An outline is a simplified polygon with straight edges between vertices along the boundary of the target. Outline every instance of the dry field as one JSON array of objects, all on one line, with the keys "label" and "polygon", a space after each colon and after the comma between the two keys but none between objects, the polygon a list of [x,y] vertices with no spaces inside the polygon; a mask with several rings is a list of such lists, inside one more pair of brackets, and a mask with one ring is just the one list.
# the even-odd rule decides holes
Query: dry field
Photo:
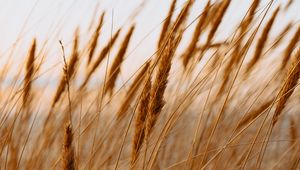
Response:
[{"label": "dry field", "polygon": [[[142,56],[147,59],[129,78],[123,79],[122,74],[129,68],[123,64],[130,52],[128,48],[139,24],[132,21],[123,27],[106,30],[101,26],[111,19],[107,15],[108,11],[101,11],[101,15],[96,17],[89,30],[74,29],[73,42],[56,39],[61,61],[58,70],[61,74],[57,85],[52,89],[35,82],[46,75],[42,69],[47,62],[45,44],[33,38],[23,63],[16,67],[14,62],[7,61],[1,69],[0,120],[0,169],[171,169],[300,169],[300,91],[297,87],[300,74],[300,23],[293,20],[286,24],[278,20],[279,16],[284,16],[294,2],[290,0],[282,4],[272,0],[262,4],[260,0],[253,0],[241,19],[228,37],[216,38],[226,26],[224,18],[229,12],[231,0],[208,1],[196,18],[190,18],[191,9],[195,6],[194,0],[189,0],[179,6],[175,0],[171,1],[168,14],[159,26],[160,32],[152,56]],[[103,32],[111,32],[111,36],[107,42],[98,42]],[[183,41],[187,30],[193,30],[191,38],[187,41]],[[82,42],[83,31],[89,32],[88,42]],[[280,27],[274,27],[274,22],[281,22]],[[12,48],[10,57],[14,57],[13,51],[18,49]]]}]

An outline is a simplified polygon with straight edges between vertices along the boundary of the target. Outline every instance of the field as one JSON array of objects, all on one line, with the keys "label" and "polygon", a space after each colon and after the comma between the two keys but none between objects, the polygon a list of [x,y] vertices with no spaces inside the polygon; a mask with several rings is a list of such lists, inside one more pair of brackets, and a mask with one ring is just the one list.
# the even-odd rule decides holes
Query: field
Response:
[{"label": "field", "polygon": [[[297,87],[300,74],[300,25],[298,19],[282,20],[296,3],[292,0],[284,1],[273,1],[253,0],[243,13],[235,14],[242,16],[236,23],[229,23],[228,18],[235,17],[234,9],[230,8],[235,0],[202,1],[202,8],[197,13],[193,10],[199,2],[195,0],[190,0],[180,3],[176,0],[170,0],[166,17],[155,28],[159,32],[155,38],[155,44],[145,48],[151,51],[151,55],[144,56],[134,55],[134,50],[147,45],[142,43],[151,33],[144,32],[142,41],[136,41],[135,35],[141,23],[134,20],[143,12],[147,1],[143,1],[132,13],[125,24],[119,27],[113,26],[113,14],[118,12],[98,10],[88,28],[72,27],[71,41],[55,38],[51,47],[58,51],[55,56],[60,61],[49,68],[53,54],[49,52],[48,42],[34,37],[29,38],[31,42],[21,46],[26,49],[20,55],[19,46],[13,43],[6,52],[6,57],[1,56],[0,81],[0,169],[142,169],[296,169],[300,169],[300,91]],[[17,54],[24,57],[17,59]],[[106,40],[100,39],[106,35]]]}]

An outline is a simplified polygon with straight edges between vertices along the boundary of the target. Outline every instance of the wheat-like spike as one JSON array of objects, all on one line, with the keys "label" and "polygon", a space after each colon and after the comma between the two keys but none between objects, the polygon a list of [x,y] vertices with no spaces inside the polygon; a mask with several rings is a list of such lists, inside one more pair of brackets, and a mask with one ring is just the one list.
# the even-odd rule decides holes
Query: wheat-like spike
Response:
[{"label": "wheat-like spike", "polygon": [[137,116],[135,120],[135,127],[134,132],[133,143],[131,159],[131,166],[134,166],[134,164],[138,157],[140,149],[143,143],[145,136],[145,124],[147,115],[149,110],[150,96],[150,90],[152,85],[151,84],[151,75],[149,70],[148,73],[144,80],[145,80],[145,84],[142,92],[141,97],[139,101],[137,112]]},{"label": "wheat-like spike", "polygon": [[[165,39],[163,39],[164,44],[168,43],[169,39],[174,35],[176,35],[183,34],[184,30],[185,21],[186,21],[189,14],[189,12],[191,8],[194,3],[194,0],[188,0],[188,2],[186,2],[186,4],[182,9],[176,19],[172,25],[172,27],[170,28],[165,36]],[[161,50],[161,49],[163,50],[164,49],[160,47],[162,46],[159,46],[158,49]],[[154,61],[155,64],[158,59],[157,57],[157,60]]]},{"label": "wheat-like spike", "polygon": [[175,9],[176,3],[177,0],[173,0],[171,5],[167,16],[164,22],[160,35],[158,43],[158,49],[161,45],[161,44],[165,38],[165,36],[166,36],[169,29],[172,17]]},{"label": "wheat-like spike", "polygon": [[182,58],[185,69],[192,56],[195,53],[198,40],[199,40],[200,36],[203,31],[204,24],[205,24],[210,7],[210,0],[209,0],[206,5],[203,12],[199,18],[194,32],[193,35],[192,39],[184,53],[182,54],[181,58]]},{"label": "wheat-like spike", "polygon": [[273,116],[273,127],[276,123],[281,113],[284,108],[286,103],[292,94],[297,84],[300,74],[300,63],[299,65],[300,59],[300,50],[298,50],[295,55],[294,61],[293,62],[288,72],[288,76],[287,79],[282,88],[279,95],[279,100],[276,106],[275,112]]},{"label": "wheat-like spike", "polygon": [[70,89],[70,82],[69,67],[66,60],[65,52],[63,42],[60,40],[59,39],[60,46],[61,44],[62,54],[64,64],[63,71],[64,71],[64,75],[66,83],[67,90],[68,102],[69,106],[68,104],[69,111],[68,116],[69,116],[69,120],[71,123],[72,126],[72,114],[71,116],[72,108],[71,104]]},{"label": "wheat-like spike", "polygon": [[206,28],[209,27],[212,23],[213,25],[213,21],[215,17],[215,15],[222,4],[222,2],[218,1],[213,3],[212,4],[209,10],[207,18],[204,24],[204,27],[202,28]]},{"label": "wheat-like spike", "polygon": [[[78,48],[79,38],[78,31],[76,31],[75,34],[75,38],[73,43],[73,47],[70,61],[69,62],[67,65],[68,65],[68,73],[67,77],[71,80],[74,76],[76,69],[77,64],[79,59],[79,55]],[[65,76],[66,76],[64,73],[60,79],[60,81],[55,93],[55,95],[52,101],[51,108],[53,108],[57,103],[60,99],[65,89],[67,84]]]},{"label": "wheat-like spike", "polygon": [[[161,52],[164,51],[165,45],[169,43],[169,39],[176,35],[178,36],[178,44],[179,42],[180,41],[185,28],[184,27],[185,24],[184,24],[188,16],[190,8],[191,8],[194,2],[194,0],[189,0],[181,11],[176,19],[172,25],[173,26],[169,29],[165,39],[164,38],[164,42],[162,46],[157,49]],[[161,55],[157,55],[157,58],[154,60],[153,61],[154,64],[151,65],[156,66],[156,64],[160,59]]]},{"label": "wheat-like spike", "polygon": [[274,12],[272,16],[268,22],[267,23],[263,30],[262,34],[259,39],[256,46],[255,50],[254,55],[248,65],[246,69],[246,72],[250,72],[252,68],[253,68],[260,58],[260,57],[263,52],[263,50],[267,41],[272,27],[278,13],[280,8],[278,7]]},{"label": "wheat-like spike", "polygon": [[157,73],[155,77],[153,85],[151,89],[150,95],[149,112],[147,117],[146,126],[146,137],[149,138],[157,119],[162,109],[165,104],[164,97],[164,93],[168,82],[168,78],[171,67],[172,60],[175,52],[176,47],[178,44],[179,37],[175,40],[174,41],[173,35],[169,40],[167,45],[163,52],[163,53],[160,60],[159,61]]},{"label": "wheat-like spike", "polygon": [[176,35],[178,31],[180,32],[182,28],[185,24],[184,24],[187,19],[189,15],[189,13],[195,1],[193,0],[189,0],[181,11],[179,15],[178,16],[175,21],[172,29],[173,29],[171,34],[172,34]]},{"label": "wheat-like spike", "polygon": [[281,70],[283,70],[286,66],[294,49],[300,38],[300,26],[299,26],[296,32],[288,45],[284,53],[283,60],[281,66]]},{"label": "wheat-like spike", "polygon": [[[212,27],[209,33],[204,47],[206,47],[202,50],[204,50],[210,45],[212,40],[218,29],[221,23],[228,8],[231,2],[231,0],[224,0],[220,6],[220,7],[217,12],[215,16],[215,19],[213,20]],[[200,59],[202,58],[202,54],[201,53]]]},{"label": "wheat-like spike", "polygon": [[80,87],[81,88],[82,88],[87,84],[90,79],[92,75],[96,70],[99,66],[105,57],[106,57],[110,50],[112,48],[116,41],[119,35],[120,31],[120,28],[114,35],[105,47],[103,48],[95,62],[93,64],[91,68],[90,66],[90,68],[85,78],[85,79]]},{"label": "wheat-like spike", "polygon": [[68,64],[68,70],[69,68],[68,73],[69,75],[67,76],[71,79],[74,78],[77,66],[77,64],[79,60],[79,53],[78,49],[79,43],[79,29],[76,29],[75,34],[75,39],[74,39],[72,51],[70,60]]},{"label": "wheat-like spike", "polygon": [[[239,36],[237,36],[237,39],[235,43],[234,50],[231,57],[229,62],[228,63],[225,68],[224,80],[228,79],[228,77],[232,71],[233,65],[239,63],[239,62],[242,57],[240,57],[243,52],[241,50],[242,43],[246,34],[248,30],[248,28],[252,22],[254,18],[255,12],[260,2],[260,0],[255,0],[251,5],[250,10],[245,19],[245,20],[242,21],[239,27]],[[247,43],[249,43],[248,41]],[[246,48],[246,45],[245,46]]]},{"label": "wheat-like spike", "polygon": [[140,84],[145,77],[145,73],[146,73],[150,65],[150,62],[147,62],[143,67],[142,69],[136,77],[133,82],[131,86],[130,86],[126,96],[119,109],[117,113],[117,116],[118,120],[119,120],[125,116],[132,100],[137,92],[140,86]]},{"label": "wheat-like spike", "polygon": [[77,169],[75,163],[75,157],[74,150],[72,145],[73,141],[73,135],[72,128],[70,124],[68,124],[65,126],[65,130],[63,143],[62,160],[62,166],[64,170],[73,170]]},{"label": "wheat-like spike", "polygon": [[[173,37],[174,35],[178,35],[178,37],[182,37],[182,35],[184,31],[184,24],[188,16],[190,8],[191,8],[194,2],[194,0],[189,0],[184,7],[180,12],[178,16],[172,25],[172,27],[168,30],[165,40],[164,38],[163,46],[158,48],[159,49],[157,50],[162,52],[164,49],[166,44],[169,43],[169,39]],[[159,60],[161,56],[162,55],[157,55],[157,57],[154,61],[153,59],[153,65],[154,67]],[[181,39],[181,38],[177,39],[179,40],[178,43]]]},{"label": "wheat-like spike", "polygon": [[26,73],[24,82],[24,86],[23,101],[24,106],[26,106],[30,100],[28,98],[30,94],[32,83],[32,81],[31,83],[34,73],[35,67],[34,62],[35,58],[36,44],[36,39],[34,39],[32,43],[29,51],[28,58],[26,64]]},{"label": "wheat-like spike", "polygon": [[243,33],[244,35],[245,33],[252,22],[254,18],[256,10],[260,3],[260,0],[254,0],[251,6],[248,14],[245,20],[241,23],[240,30],[240,34],[242,37]]},{"label": "wheat-like spike", "polygon": [[109,71],[108,77],[108,81],[107,81],[105,89],[105,93],[109,92],[111,97],[115,84],[115,82],[119,73],[120,73],[120,67],[127,50],[128,46],[134,30],[135,28],[134,24],[130,29],[125,37],[117,54]]},{"label": "wheat-like spike", "polygon": [[228,77],[226,78],[231,72],[233,65],[239,63],[239,62],[242,57],[240,57],[243,50],[241,52],[242,41],[243,43],[244,37],[245,37],[249,27],[252,22],[254,18],[257,7],[259,6],[260,0],[255,0],[251,5],[249,12],[246,17],[245,20],[242,21],[239,27],[239,36],[237,36],[237,40],[236,40],[232,57],[231,56],[230,60],[225,69],[226,74],[224,74],[224,79],[228,79]]},{"label": "wheat-like spike", "polygon": [[90,63],[94,54],[95,50],[97,46],[100,33],[103,23],[105,14],[105,13],[104,11],[100,17],[100,19],[96,29],[94,33],[90,42],[90,44],[88,56],[88,64]]}]

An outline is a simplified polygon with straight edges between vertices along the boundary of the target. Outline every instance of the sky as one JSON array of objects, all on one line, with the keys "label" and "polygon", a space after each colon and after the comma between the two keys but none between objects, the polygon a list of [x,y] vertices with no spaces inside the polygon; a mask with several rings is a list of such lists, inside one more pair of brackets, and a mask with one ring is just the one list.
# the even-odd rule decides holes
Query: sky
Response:
[{"label": "sky", "polygon": [[[37,38],[38,45],[48,40],[47,55],[45,67],[51,67],[54,63],[61,62],[58,40],[62,40],[66,45],[67,51],[76,28],[79,27],[81,36],[81,43],[83,44],[89,39],[90,35],[88,30],[92,20],[97,22],[101,12],[106,11],[104,26],[102,30],[99,44],[104,43],[109,39],[112,30],[114,31],[121,27],[124,28],[122,35],[126,34],[126,30],[131,24],[136,23],[137,27],[130,45],[125,64],[130,65],[126,71],[130,73],[134,72],[141,64],[155,52],[157,39],[160,32],[161,24],[167,14],[171,0],[146,0],[143,9],[136,17],[132,18],[133,13],[138,12],[137,8],[143,4],[143,0],[0,0],[0,65],[4,64],[11,55],[13,60],[22,61],[26,56],[27,51],[33,38]],[[233,29],[246,12],[251,3],[251,0],[231,0],[233,1],[217,35],[221,39],[230,35]],[[296,11],[300,11],[300,0],[295,0],[293,6],[286,12],[281,15],[279,19],[275,22],[275,26],[272,32],[279,32],[285,24],[292,20],[299,24],[300,14]],[[200,14],[207,0],[197,0],[190,14],[189,24]],[[194,23],[187,30],[183,43],[188,41],[193,31]],[[178,0],[176,8],[176,13],[178,13],[186,1],[184,0]],[[286,4],[288,0],[275,0],[273,9],[280,4]],[[267,4],[268,0],[262,0],[261,4],[261,8]],[[12,56],[10,53],[13,46],[17,49]]]}]

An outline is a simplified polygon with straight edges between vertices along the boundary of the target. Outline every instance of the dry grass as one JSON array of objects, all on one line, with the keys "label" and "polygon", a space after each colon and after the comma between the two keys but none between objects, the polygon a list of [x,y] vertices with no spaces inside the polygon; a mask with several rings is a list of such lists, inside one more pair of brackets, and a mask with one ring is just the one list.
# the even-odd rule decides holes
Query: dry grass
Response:
[{"label": "dry grass", "polygon": [[[54,89],[47,86],[42,87],[35,81],[44,76],[48,79],[40,69],[45,63],[48,55],[46,45],[34,39],[24,62],[12,73],[12,67],[18,65],[7,61],[0,73],[1,84],[0,103],[0,169],[184,169],[300,169],[299,110],[299,94],[298,84],[300,72],[300,50],[296,50],[300,39],[300,27],[296,20],[290,21],[275,33],[275,26],[280,16],[285,15],[295,1],[289,0],[284,6],[272,0],[266,4],[259,0],[253,1],[241,20],[236,23],[229,36],[221,34],[227,23],[226,16],[230,14],[232,0],[216,1],[208,1],[193,19],[191,15],[196,1],[190,0],[180,6],[177,1],[173,0],[166,17],[161,24],[161,31],[154,46],[155,50],[151,56],[132,56],[131,46],[140,23],[131,21],[142,11],[144,2],[129,20],[129,24],[117,29],[105,30],[104,23],[108,20],[103,12],[90,28],[96,27],[88,41],[82,41],[86,35],[77,28],[70,44],[61,40],[61,68],[53,67],[62,74],[54,77],[58,81]],[[141,58],[146,59],[128,79],[124,79],[127,69],[131,70],[131,62]],[[111,31],[111,38],[104,44],[100,43],[100,32]],[[193,27],[190,41],[186,39],[186,32]],[[2,85],[8,77],[13,80],[7,85]],[[11,54],[17,49],[11,48]]]}]

